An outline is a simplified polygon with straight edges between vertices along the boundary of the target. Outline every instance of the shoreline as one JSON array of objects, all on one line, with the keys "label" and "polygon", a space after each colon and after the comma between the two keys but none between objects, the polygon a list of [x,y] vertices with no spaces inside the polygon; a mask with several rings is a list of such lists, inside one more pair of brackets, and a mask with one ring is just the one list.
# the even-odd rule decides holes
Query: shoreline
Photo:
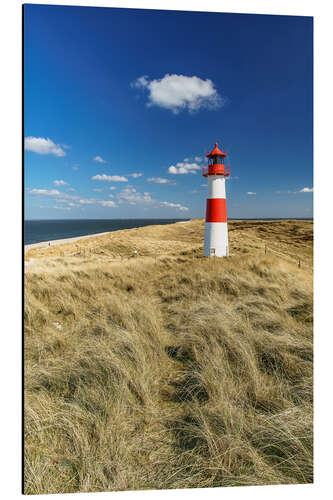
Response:
[{"label": "shoreline", "polygon": [[[130,229],[135,229],[138,227],[151,227],[149,226],[138,226],[133,228],[127,228],[117,229],[112,231],[108,231],[99,233],[86,234],[86,235],[50,240],[26,244],[24,246],[24,255],[30,250],[36,248],[49,248],[49,242],[53,246],[67,243],[72,242],[91,237],[95,237],[119,231]],[[191,222],[192,218],[188,220],[181,220],[176,222],[172,222],[169,224],[180,223],[184,223]]]},{"label": "shoreline", "polygon": [[64,244],[92,237],[103,236],[101,235],[109,234],[113,231],[109,231],[107,232],[97,233],[80,236],[74,237],[65,238],[53,240],[48,240],[46,241],[29,244],[24,245],[24,254],[26,254],[29,250],[42,247],[49,248],[49,244],[50,242],[50,247],[56,246],[57,245]]}]

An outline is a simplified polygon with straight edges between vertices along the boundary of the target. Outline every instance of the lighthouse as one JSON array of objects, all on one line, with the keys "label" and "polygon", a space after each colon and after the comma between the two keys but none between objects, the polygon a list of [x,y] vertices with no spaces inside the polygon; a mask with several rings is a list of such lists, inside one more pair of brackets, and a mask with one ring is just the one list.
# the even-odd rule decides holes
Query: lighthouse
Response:
[{"label": "lighthouse", "polygon": [[217,141],[212,151],[205,156],[208,158],[208,166],[204,166],[202,174],[207,178],[208,184],[208,192],[206,206],[205,233],[204,242],[204,256],[210,256],[223,257],[229,255],[226,198],[225,181],[230,175],[230,167],[225,166],[225,159],[227,154],[218,148]]}]

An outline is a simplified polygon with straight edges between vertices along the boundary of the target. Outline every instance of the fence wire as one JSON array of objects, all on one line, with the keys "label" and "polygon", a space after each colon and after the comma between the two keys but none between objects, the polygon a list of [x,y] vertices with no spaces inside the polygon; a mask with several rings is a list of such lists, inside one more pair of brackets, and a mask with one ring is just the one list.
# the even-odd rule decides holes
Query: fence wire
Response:
[{"label": "fence wire", "polygon": [[286,255],[276,251],[276,250],[269,248],[266,245],[265,247],[265,253],[272,253],[292,263],[297,265],[300,269],[301,268],[305,267],[309,269],[313,272],[313,267],[308,264],[301,259],[299,258],[296,260]]},{"label": "fence wire", "polygon": [[[313,266],[310,265],[300,258],[295,259],[285,254],[281,253],[270,247],[264,244],[264,250],[265,254],[270,253],[274,254],[279,257],[294,264],[300,268],[307,268],[313,272],[314,270]],[[76,245],[76,252],[67,254],[67,256],[73,256],[71,257],[80,256],[87,257],[93,255],[99,255],[102,257],[103,255],[91,248],[82,248],[78,245]],[[127,255],[123,255],[118,257],[114,257],[111,259],[113,262],[127,260],[141,256],[137,250],[134,250],[131,254]],[[157,262],[157,256],[162,257],[164,254],[158,254],[158,250],[155,250],[154,254],[150,256],[153,257],[155,261],[155,265]],[[210,249],[214,251],[210,253],[210,257],[216,257],[215,253],[215,249]],[[192,249],[192,259],[196,258],[195,257],[195,253],[197,249]],[[226,256],[230,256],[229,247],[226,247]],[[61,250],[61,256],[65,256],[65,252]]]}]

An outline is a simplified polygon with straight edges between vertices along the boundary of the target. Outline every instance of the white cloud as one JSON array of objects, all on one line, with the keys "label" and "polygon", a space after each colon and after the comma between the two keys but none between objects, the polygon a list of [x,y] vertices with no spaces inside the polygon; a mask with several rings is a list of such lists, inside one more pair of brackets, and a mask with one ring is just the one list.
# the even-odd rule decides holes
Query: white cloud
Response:
[{"label": "white cloud", "polygon": [[[110,200],[102,200],[94,198],[84,198],[77,195],[72,195],[65,193],[61,193],[57,190],[34,189],[30,190],[30,194],[37,195],[44,195],[53,197],[56,203],[62,203],[67,204],[67,207],[82,207],[82,205],[99,205],[107,207],[117,207],[116,203]],[[61,210],[65,210],[68,208],[64,207],[55,206],[54,208]],[[110,195],[111,197],[114,195]]]},{"label": "white cloud", "polygon": [[81,198],[80,197],[76,195],[72,195],[67,193],[61,192],[55,189],[48,190],[46,189],[31,189],[28,193],[32,195],[47,196],[53,197],[58,203],[69,203],[69,201],[77,201]]},{"label": "white cloud", "polygon": [[92,190],[95,192],[102,192],[105,190],[102,188],[96,188]]},{"label": "white cloud", "polygon": [[97,156],[93,158],[93,162],[94,161],[101,163],[107,163],[101,156]]},{"label": "white cloud", "polygon": [[71,188],[67,188],[67,191],[71,192],[75,192],[77,190],[75,188],[69,187]]},{"label": "white cloud", "polygon": [[116,190],[117,189],[116,186],[111,186],[110,185],[109,190]]},{"label": "white cloud", "polygon": [[148,192],[144,192],[143,194],[137,191],[135,188],[131,187],[125,187],[117,196],[118,200],[122,203],[122,202],[135,203],[153,203],[154,201]]},{"label": "white cloud", "polygon": [[101,200],[93,198],[85,199],[86,198],[82,198],[78,200],[78,203],[81,205],[100,205],[106,207],[117,207],[116,203],[114,201],[108,200]]},{"label": "white cloud", "polygon": [[79,203],[82,205],[91,205],[96,204],[94,205],[99,205],[107,207],[115,207],[117,206],[116,203],[110,200],[101,200],[92,198],[88,199],[85,199],[83,198],[79,200]]},{"label": "white cloud", "polygon": [[99,174],[92,177],[91,176],[91,180],[95,180],[111,182],[128,182],[128,180],[126,177],[122,176],[114,175],[112,176],[104,174]]},{"label": "white cloud", "polygon": [[203,160],[203,158],[198,156],[195,156],[194,159],[195,162],[202,162]]},{"label": "white cloud", "polygon": [[117,206],[115,202],[110,200],[102,200],[97,203],[101,205],[101,206],[108,207],[115,207]]},{"label": "white cloud", "polygon": [[131,84],[132,87],[142,89],[148,91],[148,106],[157,106],[171,110],[175,114],[182,110],[187,109],[191,112],[197,111],[201,108],[216,109],[224,104],[224,100],[217,92],[212,81],[208,79],[204,80],[196,76],[188,76],[173,74],[166,74],[163,78],[159,79],[149,80],[147,76],[140,77]]},{"label": "white cloud", "polygon": [[156,183],[159,184],[166,184],[171,182],[167,179],[158,177],[151,177],[153,178],[148,178],[147,181],[150,182]]},{"label": "white cloud", "polygon": [[[63,202],[68,202],[68,200],[76,200],[76,201],[80,199],[80,196],[76,195],[71,195],[67,193],[60,193],[61,197]],[[58,195],[56,195],[57,201],[60,201],[60,200],[60,198],[58,198]]]},{"label": "white cloud", "polygon": [[145,87],[149,84],[148,77],[144,76],[142,76],[138,78],[133,82],[132,81],[131,86],[134,88],[140,88]]},{"label": "white cloud", "polygon": [[168,168],[168,172],[175,175],[180,174],[187,174],[191,173],[192,174],[196,174],[198,170],[201,170],[201,167],[196,163],[191,163],[186,159],[183,160],[185,161],[176,163],[176,165],[172,165]]},{"label": "white cloud", "polygon": [[58,186],[64,186],[69,184],[63,180],[55,180],[53,183],[53,185]]},{"label": "white cloud", "polygon": [[209,185],[207,183],[204,183],[199,186],[206,187]]},{"label": "white cloud", "polygon": [[42,189],[31,189],[30,192],[30,194],[34,195],[53,196],[57,196],[62,194],[57,190],[53,189],[52,190]]},{"label": "white cloud", "polygon": [[134,174],[129,174],[127,175],[133,178],[138,178],[142,176],[144,174],[140,173],[132,173]]},{"label": "white cloud", "polygon": [[65,156],[66,152],[62,149],[60,145],[55,144],[51,139],[47,138],[47,139],[39,137],[39,138],[30,136],[25,138],[24,144],[25,150],[34,152],[43,155],[52,154],[59,157]]},{"label": "white cloud", "polygon": [[81,204],[96,204],[97,200],[93,198],[85,199],[86,198],[81,198],[77,201]]},{"label": "white cloud", "polygon": [[301,189],[296,191],[288,190],[278,190],[274,192],[277,194],[290,194],[307,193],[312,193],[314,192],[314,188],[313,187],[311,188],[305,187]]},{"label": "white cloud", "polygon": [[246,193],[249,195],[256,195],[256,192],[252,192],[250,191]]},{"label": "white cloud", "polygon": [[73,166],[72,165],[72,170],[77,171],[79,170],[79,165],[77,164]]},{"label": "white cloud", "polygon": [[57,206],[53,206],[54,209],[59,210],[71,210],[71,208],[69,207]]},{"label": "white cloud", "polygon": [[169,207],[179,209],[177,210],[184,211],[188,211],[189,209],[187,207],[183,206],[178,203],[174,203],[163,201],[164,202],[160,202],[160,205]]}]

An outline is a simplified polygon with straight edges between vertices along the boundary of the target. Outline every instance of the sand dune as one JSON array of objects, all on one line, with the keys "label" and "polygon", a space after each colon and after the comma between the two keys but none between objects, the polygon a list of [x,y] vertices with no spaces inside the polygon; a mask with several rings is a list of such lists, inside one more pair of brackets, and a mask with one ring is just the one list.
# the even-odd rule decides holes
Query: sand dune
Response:
[{"label": "sand dune", "polygon": [[[31,248],[26,257],[31,263],[25,271],[25,494],[255,485],[311,483],[313,479],[312,348],[312,270],[297,266],[296,256],[312,264],[312,221],[230,222],[231,257],[216,260],[202,257],[204,221],[130,229],[51,246]],[[283,257],[270,252],[274,247]],[[138,250],[138,257],[132,258],[134,249]]]}]

